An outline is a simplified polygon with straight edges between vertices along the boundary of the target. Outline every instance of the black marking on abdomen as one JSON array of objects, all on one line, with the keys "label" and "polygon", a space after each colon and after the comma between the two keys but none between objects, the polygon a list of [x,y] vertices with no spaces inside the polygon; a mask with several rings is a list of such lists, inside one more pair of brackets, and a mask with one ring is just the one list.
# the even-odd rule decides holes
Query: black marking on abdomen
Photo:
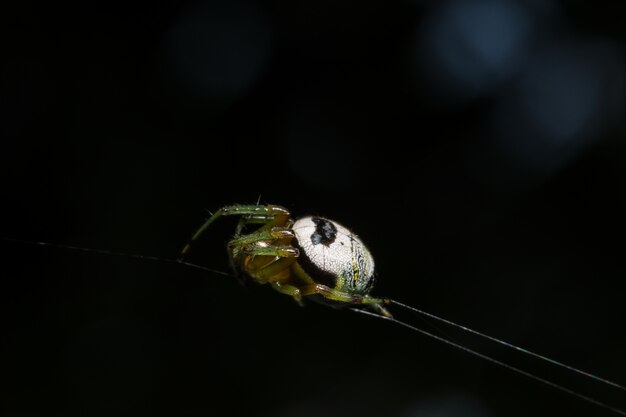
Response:
[{"label": "black marking on abdomen", "polygon": [[335,225],[330,221],[326,219],[318,217],[311,217],[312,221],[315,223],[316,227],[315,232],[311,236],[311,240],[314,245],[322,244],[328,247],[335,241],[337,233],[337,229]]}]

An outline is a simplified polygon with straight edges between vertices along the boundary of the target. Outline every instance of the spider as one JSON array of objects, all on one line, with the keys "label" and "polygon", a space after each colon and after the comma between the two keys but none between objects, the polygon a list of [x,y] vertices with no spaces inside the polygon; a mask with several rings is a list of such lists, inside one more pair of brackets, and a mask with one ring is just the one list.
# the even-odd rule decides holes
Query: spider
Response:
[{"label": "spider", "polygon": [[[236,272],[260,284],[267,284],[280,293],[291,296],[295,301],[301,304],[304,297],[311,300],[336,307],[364,307],[384,316],[393,317],[384,306],[391,301],[384,298],[376,298],[369,295],[375,281],[373,257],[359,237],[342,225],[323,217],[309,216],[293,219],[289,211],[281,206],[269,204],[265,205],[228,205],[219,209],[197,230],[181,252],[180,260],[188,253],[192,243],[200,237],[214,221],[223,216],[240,216],[234,236],[227,244],[231,264]],[[244,232],[247,225],[261,225],[249,234]]]},{"label": "spider", "polygon": [[[626,387],[611,381],[554,360],[392,299],[369,296],[375,280],[373,257],[362,241],[347,228],[329,219],[315,216],[308,216],[293,220],[288,210],[280,205],[252,205],[229,205],[223,207],[209,217],[195,233],[183,248],[178,260],[66,245],[1,237],[2,240],[106,254],[113,254],[156,261],[177,263],[209,272],[222,272],[183,261],[191,246],[207,229],[214,221],[223,216],[236,216],[240,218],[233,237],[227,244],[231,264],[240,275],[260,284],[269,284],[276,290],[291,297],[300,304],[305,298],[336,307],[344,307],[363,314],[387,320],[461,350],[491,363],[619,415],[626,416],[626,411],[608,404],[464,346],[448,338],[434,334],[392,316],[385,306],[391,305],[437,321],[543,361],[552,365],[625,392]],[[258,226],[249,233],[248,226]]]}]

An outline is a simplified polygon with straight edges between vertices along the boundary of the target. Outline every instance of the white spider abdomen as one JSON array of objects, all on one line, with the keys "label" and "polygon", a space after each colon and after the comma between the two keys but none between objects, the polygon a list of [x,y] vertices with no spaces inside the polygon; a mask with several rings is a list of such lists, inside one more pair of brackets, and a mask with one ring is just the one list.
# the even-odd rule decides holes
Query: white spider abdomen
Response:
[{"label": "white spider abdomen", "polygon": [[301,267],[316,281],[338,290],[351,293],[364,294],[369,292],[374,282],[374,261],[369,251],[360,239],[347,228],[331,220],[320,217],[309,216],[297,219],[292,227],[300,250],[300,257],[298,261]]}]

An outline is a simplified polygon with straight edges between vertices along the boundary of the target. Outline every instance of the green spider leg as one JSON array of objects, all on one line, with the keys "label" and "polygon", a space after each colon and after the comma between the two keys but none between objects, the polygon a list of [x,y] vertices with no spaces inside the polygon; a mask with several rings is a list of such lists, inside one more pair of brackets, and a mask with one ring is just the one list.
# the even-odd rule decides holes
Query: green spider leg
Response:
[{"label": "green spider leg", "polygon": [[280,206],[274,205],[229,205],[221,208],[210,217],[205,222],[193,235],[189,241],[183,248],[178,259],[180,262],[184,258],[189,251],[192,245],[208,228],[214,221],[223,216],[245,216],[239,223],[237,227],[239,235],[245,225],[249,223],[259,223],[263,224],[262,229],[271,227],[275,225],[284,225],[289,222],[290,214],[288,210]]},{"label": "green spider leg", "polygon": [[[241,283],[246,284],[244,269],[243,264],[246,255],[272,257],[276,258],[262,267],[247,271],[249,274],[253,274],[255,279],[261,284],[266,283],[269,277],[274,274],[277,274],[291,265],[299,255],[299,250],[293,247],[288,245],[296,235],[289,227],[274,226],[266,229],[265,226],[273,224],[273,220],[250,234],[240,234],[243,227],[250,222],[243,218],[239,221],[235,236],[237,236],[229,241],[227,247],[231,269],[236,272]],[[271,246],[260,246],[259,242],[271,242]],[[292,259],[292,261],[283,261],[283,259]]]},{"label": "green spider leg", "polygon": [[245,246],[252,243],[269,240],[277,240],[290,239],[294,238],[295,234],[292,230],[287,227],[283,227],[273,226],[275,227],[267,228],[263,227],[256,231],[249,234],[239,236],[231,240],[228,244],[231,248]]},{"label": "green spider leg", "polygon": [[392,317],[391,315],[383,305],[390,304],[390,300],[382,298],[377,298],[366,295],[360,295],[343,292],[318,283],[297,287],[293,285],[276,282],[272,283],[273,288],[279,292],[290,296],[294,298],[299,304],[303,297],[314,295],[320,295],[329,300],[356,305],[361,305],[369,307],[381,314],[388,317]]},{"label": "green spider leg", "polygon": [[291,257],[295,258],[299,256],[299,250],[289,245],[281,245],[259,246],[253,244],[245,246],[241,249],[242,253],[246,255],[261,256],[271,256],[280,258]]},{"label": "green spider leg", "polygon": [[259,284],[272,283],[282,279],[281,272],[286,271],[292,264],[296,262],[299,252],[297,249],[289,245],[280,245],[260,246],[251,244],[239,249],[243,259],[249,256],[262,256],[272,258],[269,262],[257,268],[247,268],[247,273],[255,279]]}]

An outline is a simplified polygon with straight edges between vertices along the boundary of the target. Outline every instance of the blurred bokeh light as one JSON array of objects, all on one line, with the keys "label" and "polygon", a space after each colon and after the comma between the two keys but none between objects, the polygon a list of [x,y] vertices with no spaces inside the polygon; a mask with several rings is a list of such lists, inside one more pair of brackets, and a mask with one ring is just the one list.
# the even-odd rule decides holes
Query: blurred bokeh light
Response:
[{"label": "blurred bokeh light", "polygon": [[536,11],[523,2],[515,0],[471,0],[469,1],[445,1],[434,3],[425,21],[417,27],[414,62],[419,75],[418,85],[427,89],[435,101],[442,100],[455,102],[478,98],[491,93],[523,68],[535,37],[539,17],[535,15]]},{"label": "blurred bokeh light", "polygon": [[520,166],[523,175],[527,173],[553,174],[582,152],[603,133],[620,122],[624,108],[626,68],[623,63],[623,52],[612,43],[602,40],[588,38],[583,40],[569,39],[554,42],[543,46],[509,96],[502,98],[501,106],[494,114],[496,148],[511,163]]}]

